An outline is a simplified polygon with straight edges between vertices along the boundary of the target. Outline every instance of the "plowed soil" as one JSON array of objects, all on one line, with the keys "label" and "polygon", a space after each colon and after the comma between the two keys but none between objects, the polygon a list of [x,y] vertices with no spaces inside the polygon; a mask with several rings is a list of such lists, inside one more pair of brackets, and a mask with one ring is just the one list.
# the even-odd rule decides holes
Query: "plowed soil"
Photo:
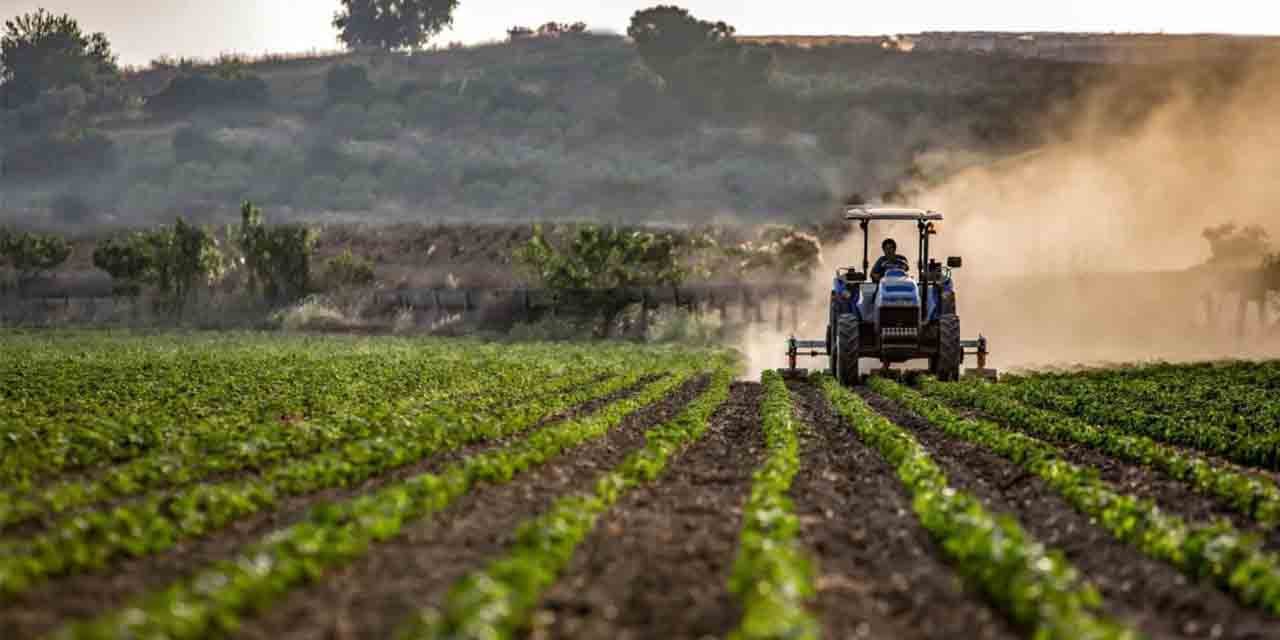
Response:
[{"label": "plowed soil", "polygon": [[911,500],[892,470],[875,451],[859,441],[852,428],[836,415],[818,389],[805,382],[791,385],[797,415],[809,429],[804,438],[801,470],[793,484],[792,495],[801,524],[801,541],[814,556],[819,572],[816,610],[828,638],[973,639],[1020,637],[977,595],[966,591],[912,511]]},{"label": "plowed soil", "polygon": [[1280,621],[1237,604],[1231,597],[1210,584],[1194,583],[1168,564],[1147,558],[1136,549],[1114,539],[1109,533],[1076,511],[1043,481],[1009,461],[975,445],[949,437],[923,419],[868,391],[861,395],[879,412],[912,431],[950,478],[951,485],[979,496],[991,510],[1011,514],[1039,541],[1062,552],[1099,589],[1116,617],[1131,622],[1152,638],[1201,638],[1249,640],[1280,637]]},{"label": "plowed soil", "polygon": [[317,505],[348,499],[416,475],[435,471],[451,462],[523,438],[528,432],[556,421],[593,411],[607,403],[633,394],[652,378],[647,378],[639,384],[541,421],[528,431],[501,439],[469,445],[453,451],[444,452],[368,480],[357,486],[331,489],[286,499],[273,511],[257,514],[238,521],[209,537],[184,542],[166,553],[118,560],[102,570],[55,580],[16,599],[0,601],[0,638],[28,638],[45,633],[69,620],[89,617],[126,604],[137,595],[164,587],[210,564],[228,559],[269,532],[292,524]]},{"label": "plowed soil", "polygon": [[545,511],[561,495],[589,491],[598,476],[621,462],[630,452],[643,445],[645,430],[674,416],[707,385],[706,377],[691,381],[661,401],[632,414],[606,436],[571,450],[504,485],[480,485],[442,512],[406,528],[395,539],[377,545],[356,563],[325,575],[317,584],[298,590],[243,627],[238,637],[255,639],[308,638],[389,638],[400,624],[422,608],[440,605],[453,582],[497,556],[512,542],[518,524]]},{"label": "plowed soil", "polygon": [[741,611],[727,588],[741,526],[742,507],[749,495],[753,471],[761,461],[764,447],[759,410],[762,392],[760,384],[734,384],[729,400],[714,414],[702,439],[671,461],[665,473],[655,483],[635,488],[599,521],[595,530],[579,548],[565,575],[542,602],[531,637],[539,638],[690,639],[725,636],[741,618]]}]

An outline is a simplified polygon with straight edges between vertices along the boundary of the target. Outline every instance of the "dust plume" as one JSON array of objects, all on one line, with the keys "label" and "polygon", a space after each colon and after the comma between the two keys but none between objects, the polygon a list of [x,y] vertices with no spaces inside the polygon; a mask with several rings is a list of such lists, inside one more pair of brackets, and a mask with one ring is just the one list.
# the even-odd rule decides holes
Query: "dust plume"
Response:
[{"label": "dust plume", "polygon": [[[966,264],[957,277],[964,336],[986,335],[992,342],[995,365],[1002,368],[1159,359],[1275,356],[1280,353],[1280,332],[1275,324],[1276,306],[1250,305],[1247,316],[1240,315],[1242,272],[1204,268],[1210,251],[1201,231],[1226,222],[1261,226],[1280,239],[1280,111],[1280,66],[1255,57],[1177,69],[1130,66],[1108,69],[1108,76],[1068,106],[1067,126],[1055,126],[1050,142],[1033,151],[948,171],[924,183],[903,186],[913,205],[942,211],[948,216],[933,244],[933,256],[962,255]],[[806,337],[821,338],[826,322],[823,300],[835,261],[850,265],[861,262],[861,235],[854,233],[843,246],[824,248],[829,263],[813,280],[814,301],[799,330]],[[880,237],[893,234],[906,255],[916,255],[913,228],[873,228],[872,255]],[[945,155],[934,152],[920,159],[932,164],[951,165]],[[780,366],[784,358],[776,356],[762,366]]]}]

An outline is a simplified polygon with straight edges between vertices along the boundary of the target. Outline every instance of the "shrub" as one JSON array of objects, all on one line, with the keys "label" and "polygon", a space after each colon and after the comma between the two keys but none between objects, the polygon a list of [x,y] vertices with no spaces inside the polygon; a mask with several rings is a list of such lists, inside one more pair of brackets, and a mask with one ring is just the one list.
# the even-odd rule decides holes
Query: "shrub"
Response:
[{"label": "shrub", "polygon": [[255,107],[264,105],[271,99],[268,84],[257,75],[236,71],[222,74],[200,73],[184,73],[174,78],[165,89],[147,100],[147,107],[155,113],[170,116],[189,114],[200,110],[233,107]]},{"label": "shrub", "polygon": [[180,164],[190,162],[216,162],[227,153],[224,146],[216,140],[210,131],[193,125],[188,125],[179,128],[174,134],[172,145],[176,162]]},{"label": "shrub", "polygon": [[11,176],[55,177],[69,174],[102,172],[114,167],[117,161],[117,146],[106,134],[91,130],[80,130],[69,133],[37,137],[7,150],[0,168],[0,175]]},{"label": "shrub", "polygon": [[330,68],[326,74],[325,83],[327,93],[332,103],[347,102],[368,103],[372,98],[374,91],[374,86],[365,67],[351,64],[339,64]]},{"label": "shrub", "polygon": [[336,288],[371,285],[375,280],[375,274],[373,266],[368,260],[354,255],[348,248],[342,253],[332,258],[327,262],[323,279],[327,287]]},{"label": "shrub", "polygon": [[241,211],[242,222],[236,234],[236,242],[244,258],[245,267],[248,274],[248,286],[251,292],[256,291],[260,285],[264,295],[271,302],[281,302],[294,300],[306,294],[310,285],[310,262],[316,240],[315,231],[302,225],[283,225],[269,228],[264,225],[261,211],[248,202],[244,202]]}]

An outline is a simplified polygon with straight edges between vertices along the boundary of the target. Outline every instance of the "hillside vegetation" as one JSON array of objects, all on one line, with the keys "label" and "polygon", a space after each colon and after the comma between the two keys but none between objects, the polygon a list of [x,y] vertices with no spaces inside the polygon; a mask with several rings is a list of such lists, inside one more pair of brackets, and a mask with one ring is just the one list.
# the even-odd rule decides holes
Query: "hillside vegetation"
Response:
[{"label": "hillside vegetation", "polygon": [[358,222],[409,222],[567,220],[693,222],[815,219],[852,192],[879,195],[913,172],[913,159],[931,149],[986,151],[1034,144],[1049,104],[1076,96],[1088,66],[966,54],[903,53],[862,44],[809,50],[782,46],[744,47],[743,60],[760,68],[760,76],[726,77],[722,68],[695,69],[689,83],[669,83],[645,65],[629,38],[577,32],[516,37],[505,43],[415,53],[355,53],[328,57],[159,61],[147,69],[126,73],[106,98],[72,88],[47,92],[33,104],[5,111],[0,122],[0,223],[57,230],[149,225],[181,215],[199,223],[233,221],[240,202],[248,198],[268,208],[274,219]]}]

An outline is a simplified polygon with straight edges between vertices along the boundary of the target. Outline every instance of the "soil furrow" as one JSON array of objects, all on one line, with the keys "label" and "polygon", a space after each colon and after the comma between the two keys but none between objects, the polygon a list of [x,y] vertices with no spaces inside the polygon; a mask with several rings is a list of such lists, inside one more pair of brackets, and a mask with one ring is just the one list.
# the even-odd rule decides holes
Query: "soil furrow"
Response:
[{"label": "soil furrow", "polygon": [[[275,461],[257,465],[248,465],[238,469],[211,473],[201,477],[144,492],[120,496],[84,505],[62,513],[51,514],[0,527],[0,536],[7,538],[23,538],[37,535],[76,515],[98,511],[105,511],[121,506],[136,504],[144,500],[175,495],[199,483],[212,484],[248,481],[261,476],[270,470],[289,461]],[[563,419],[577,412],[600,406],[603,401],[610,401],[624,396],[657,379],[659,375],[650,375],[642,378],[631,388],[614,394],[606,399],[593,401],[541,421],[535,427]],[[298,460],[321,455],[340,449],[357,439],[341,439],[301,455]],[[480,395],[475,392],[448,399],[449,402],[458,402]],[[611,376],[603,375],[582,384],[586,386],[602,383]]]},{"label": "soil furrow", "polygon": [[166,553],[120,560],[98,571],[56,579],[15,599],[0,603],[0,638],[37,636],[73,619],[89,618],[122,606],[140,594],[164,587],[207,565],[232,558],[245,546],[258,540],[268,533],[296,523],[312,508],[322,504],[347,500],[420,474],[434,472],[448,464],[490,449],[510,444],[546,425],[592,412],[609,403],[633,395],[648,382],[643,382],[540,421],[531,428],[504,438],[491,440],[432,455],[414,464],[396,469],[351,487],[338,487],[285,499],[275,509],[242,519],[209,536],[184,542]]},{"label": "soil furrow", "polygon": [[422,607],[439,604],[452,584],[487,560],[497,556],[513,541],[517,525],[547,509],[555,499],[568,493],[589,491],[597,476],[621,462],[631,451],[643,445],[646,430],[674,416],[706,387],[709,378],[703,376],[689,382],[660,402],[633,413],[604,437],[580,446],[504,485],[480,485],[438,514],[406,527],[397,538],[377,545],[357,562],[323,576],[318,582],[297,591],[272,606],[257,619],[246,621],[238,637],[250,639],[318,638],[391,638],[396,627]]},{"label": "soil furrow", "polygon": [[535,617],[531,638],[614,638],[619,639],[724,637],[741,618],[740,608],[727,587],[741,527],[742,508],[750,492],[753,472],[761,462],[764,444],[759,410],[762,390],[758,383],[734,383],[729,399],[712,417],[702,438],[675,458],[656,482],[635,488],[600,519],[591,535],[582,543],[561,580],[548,593]]},{"label": "soil furrow", "polygon": [[[1120,491],[1153,501],[1163,510],[1181,516],[1189,521],[1202,522],[1225,519],[1238,529],[1258,535],[1270,550],[1280,550],[1280,528],[1268,528],[1233,508],[1222,499],[1198,491],[1189,483],[1169,476],[1154,468],[1118,459],[1098,450],[1077,443],[1045,440],[1059,448],[1065,459],[1075,464],[1096,469],[1102,479],[1112,484]],[[981,414],[974,414],[982,419],[999,424],[1001,420]]]},{"label": "soil furrow", "polygon": [[1119,541],[1077,511],[1044,482],[1012,462],[971,443],[949,437],[928,422],[876,394],[865,391],[860,394],[880,413],[913,432],[957,487],[979,496],[990,509],[1016,517],[1037,540],[1062,552],[1102,594],[1112,615],[1130,622],[1152,638],[1202,638],[1252,640],[1275,637],[1280,631],[1280,621],[1242,606],[1210,583],[1197,583],[1166,563],[1148,558],[1139,551]]},{"label": "soil furrow", "polygon": [[791,383],[798,417],[809,426],[803,441],[801,470],[793,482],[792,497],[801,522],[800,539],[815,559],[819,573],[816,610],[827,638],[938,639],[1009,639],[1021,636],[977,594],[968,592],[914,514],[911,499],[891,468],[875,451],[858,440],[852,428],[833,412],[820,390],[807,383]]}]

